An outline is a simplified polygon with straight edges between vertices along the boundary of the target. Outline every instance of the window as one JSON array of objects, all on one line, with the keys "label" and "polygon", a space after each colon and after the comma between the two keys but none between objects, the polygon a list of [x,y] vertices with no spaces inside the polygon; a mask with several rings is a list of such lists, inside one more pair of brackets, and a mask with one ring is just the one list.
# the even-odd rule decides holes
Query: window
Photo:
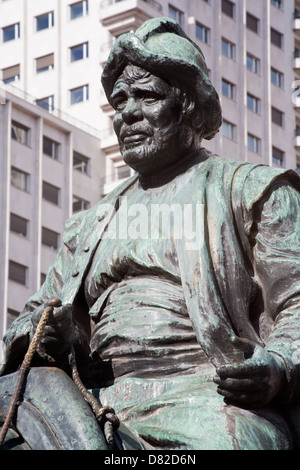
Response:
[{"label": "window", "polygon": [[70,56],[71,62],[73,62],[78,61],[83,59],[88,58],[89,55],[88,42],[81,44],[70,48]]},{"label": "window", "polygon": [[88,0],[84,0],[70,5],[70,16],[71,20],[72,20],[88,15]]},{"label": "window", "polygon": [[17,263],[13,261],[9,261],[9,279],[23,285],[27,285],[27,274],[28,268],[25,266],[21,264]]},{"label": "window", "polygon": [[275,7],[279,9],[283,9],[283,0],[271,0],[271,4],[275,6]]},{"label": "window", "polygon": [[40,285],[43,285],[44,281],[45,283],[46,277],[47,275],[45,273],[41,273],[40,278]]},{"label": "window", "polygon": [[260,114],[260,99],[248,93],[247,96],[247,108],[257,114]]},{"label": "window", "polygon": [[87,85],[86,85],[70,90],[70,99],[71,105],[72,105],[89,100],[89,86]]},{"label": "window", "polygon": [[247,28],[257,34],[259,33],[259,20],[254,16],[249,13],[247,13],[246,18],[246,24]]},{"label": "window", "polygon": [[54,231],[44,227],[42,227],[42,244],[51,248],[57,250],[59,246],[59,234]]},{"label": "window", "polygon": [[169,4],[168,15],[168,16],[174,20],[181,26],[183,26],[184,22],[184,13],[176,8],[170,5]]},{"label": "window", "polygon": [[223,95],[229,98],[234,100],[236,96],[236,86],[228,81],[224,79],[222,79],[222,91]]},{"label": "window", "polygon": [[27,192],[29,192],[29,174],[26,173],[12,166],[11,171],[11,185],[18,189]]},{"label": "window", "polygon": [[223,136],[227,137],[227,138],[235,141],[236,139],[236,126],[233,124],[225,120],[223,120],[222,127],[222,132]]},{"label": "window", "polygon": [[283,34],[282,34],[274,29],[272,27],[271,30],[271,43],[276,46],[282,49],[283,47]]},{"label": "window", "polygon": [[260,154],[261,152],[261,140],[257,137],[251,134],[248,134],[248,150],[249,150],[257,154]]},{"label": "window", "polygon": [[55,160],[59,160],[59,154],[60,144],[45,136],[43,136],[43,153],[48,156],[49,156]]},{"label": "window", "polygon": [[247,64],[247,69],[252,72],[256,74],[259,74],[260,72],[260,60],[252,55],[248,53],[247,54],[246,62]]},{"label": "window", "polygon": [[30,142],[29,143],[30,130],[29,128],[15,121],[12,121],[11,128],[11,136],[13,140],[15,140],[20,143],[28,146]]},{"label": "window", "polygon": [[271,68],[271,83],[280,88],[283,88],[284,84],[284,77],[283,73],[279,72],[280,71],[273,69],[275,68]]},{"label": "window", "polygon": [[47,13],[36,17],[36,31],[40,31],[46,29],[48,29],[54,26],[54,11]]},{"label": "window", "polygon": [[73,196],[73,213],[80,212],[78,211],[86,210],[90,208],[90,203],[87,201],[75,196]]},{"label": "window", "polygon": [[37,58],[36,61],[36,71],[37,73],[41,73],[46,71],[53,70],[54,68],[54,53],[53,53]]},{"label": "window", "polygon": [[273,123],[282,127],[284,127],[284,113],[281,111],[273,107],[272,106],[271,113],[272,117],[272,121]]},{"label": "window", "polygon": [[234,18],[235,14],[235,4],[232,2],[228,0],[222,0],[222,12],[228,16],[232,18]]},{"label": "window", "polygon": [[210,43],[210,30],[206,27],[197,23],[196,24],[196,38],[205,43],[208,44]]},{"label": "window", "polygon": [[19,80],[20,78],[20,64],[17,65],[2,69],[2,80],[5,82],[3,83],[8,83]]},{"label": "window", "polygon": [[235,59],[235,45],[229,41],[223,38],[222,39],[222,54],[226,56],[231,59]]},{"label": "window", "polygon": [[3,28],[3,42],[6,42],[20,38],[20,23],[16,23],[16,24],[11,25]]},{"label": "window", "polygon": [[46,182],[43,182],[43,186],[42,193],[44,199],[56,205],[59,205],[60,201],[60,189],[55,186],[50,184]]},{"label": "window", "polygon": [[272,149],[272,159],[273,163],[279,166],[284,166],[284,152],[277,148],[273,146]]},{"label": "window", "polygon": [[117,180],[123,179],[124,178],[128,178],[130,175],[130,167],[129,167],[126,165],[116,166],[116,174]]},{"label": "window", "polygon": [[10,230],[25,237],[27,237],[28,233],[28,220],[24,218],[17,215],[11,213],[10,216]]},{"label": "window", "polygon": [[15,319],[19,316],[19,312],[9,308],[7,310],[7,328],[9,328],[12,324]]},{"label": "window", "polygon": [[49,112],[54,110],[54,97],[53,95],[51,96],[36,100],[36,105],[44,109]]},{"label": "window", "polygon": [[86,174],[89,175],[90,171],[90,159],[75,151],[74,150],[73,157],[73,168],[76,169],[76,170]]}]

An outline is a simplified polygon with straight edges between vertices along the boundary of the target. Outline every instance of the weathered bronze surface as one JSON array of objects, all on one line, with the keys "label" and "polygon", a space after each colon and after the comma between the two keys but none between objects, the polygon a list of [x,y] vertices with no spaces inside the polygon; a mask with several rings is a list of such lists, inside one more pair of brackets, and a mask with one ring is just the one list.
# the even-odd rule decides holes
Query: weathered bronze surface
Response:
[{"label": "weathered bronze surface", "polygon": [[[106,449],[108,444],[95,417],[72,380],[70,353],[73,349],[82,389],[97,398],[101,407],[111,406],[122,424],[114,433],[114,446],[118,449],[209,449],[220,450],[299,449],[300,276],[300,181],[296,172],[230,160],[207,152],[203,147],[203,139],[212,139],[219,130],[222,120],[219,98],[209,79],[203,54],[174,21],[164,18],[156,18],[148,21],[134,33],[123,34],[116,41],[103,71],[102,82],[109,101],[115,110],[114,126],[124,161],[137,172],[134,176],[119,186],[90,210],[74,215],[66,224],[62,246],[43,286],[28,302],[6,335],[6,361],[0,381],[0,411],[5,418],[15,385],[17,371],[49,299],[60,298],[61,306],[55,307],[33,359],[22,401],[5,441],[3,448]],[[109,433],[114,429],[112,412]],[[29,427],[24,426],[24,420],[33,424]]]}]

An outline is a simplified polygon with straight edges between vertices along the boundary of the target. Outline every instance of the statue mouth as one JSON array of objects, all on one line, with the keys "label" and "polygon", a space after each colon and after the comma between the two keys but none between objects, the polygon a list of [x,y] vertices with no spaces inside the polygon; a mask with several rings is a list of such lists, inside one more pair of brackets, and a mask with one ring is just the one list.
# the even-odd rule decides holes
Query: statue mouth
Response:
[{"label": "statue mouth", "polygon": [[153,134],[153,129],[149,126],[143,126],[136,124],[130,126],[128,125],[124,125],[121,130],[120,133],[120,139],[121,143],[126,144],[131,144],[143,142],[146,138],[151,137]]},{"label": "statue mouth", "polygon": [[145,141],[147,137],[149,137],[148,135],[140,133],[135,133],[137,134],[133,134],[125,135],[122,140],[124,145],[128,145],[129,144],[133,145],[135,144],[139,144]]}]

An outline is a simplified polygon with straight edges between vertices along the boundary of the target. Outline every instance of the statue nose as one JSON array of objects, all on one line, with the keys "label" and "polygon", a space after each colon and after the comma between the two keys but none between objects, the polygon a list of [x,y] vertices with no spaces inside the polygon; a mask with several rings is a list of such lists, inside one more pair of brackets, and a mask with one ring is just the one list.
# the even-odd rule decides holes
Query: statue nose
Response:
[{"label": "statue nose", "polygon": [[132,98],[129,98],[125,107],[122,112],[122,116],[124,121],[128,124],[138,121],[142,119],[142,112],[141,105],[140,101]]}]

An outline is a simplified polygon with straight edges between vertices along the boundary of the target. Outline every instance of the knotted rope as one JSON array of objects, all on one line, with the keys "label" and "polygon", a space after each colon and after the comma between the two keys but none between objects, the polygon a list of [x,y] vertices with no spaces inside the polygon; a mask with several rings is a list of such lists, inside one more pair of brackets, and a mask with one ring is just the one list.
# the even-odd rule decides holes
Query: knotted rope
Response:
[{"label": "knotted rope", "polygon": [[[17,408],[21,402],[26,383],[26,379],[33,357],[44,331],[54,307],[57,307],[61,305],[60,299],[54,298],[48,301],[40,319],[33,337],[18,372],[17,382],[14,394],[6,417],[0,433],[0,447],[2,446],[9,428],[15,416]],[[71,345],[71,351],[69,355],[69,361],[72,373],[72,379],[85,400],[91,405],[92,410],[104,433],[108,445],[112,447],[114,440],[113,431],[119,427],[119,420],[115,414],[114,409],[108,406],[102,408],[97,399],[86,389],[81,380],[77,368],[74,349]]]}]

